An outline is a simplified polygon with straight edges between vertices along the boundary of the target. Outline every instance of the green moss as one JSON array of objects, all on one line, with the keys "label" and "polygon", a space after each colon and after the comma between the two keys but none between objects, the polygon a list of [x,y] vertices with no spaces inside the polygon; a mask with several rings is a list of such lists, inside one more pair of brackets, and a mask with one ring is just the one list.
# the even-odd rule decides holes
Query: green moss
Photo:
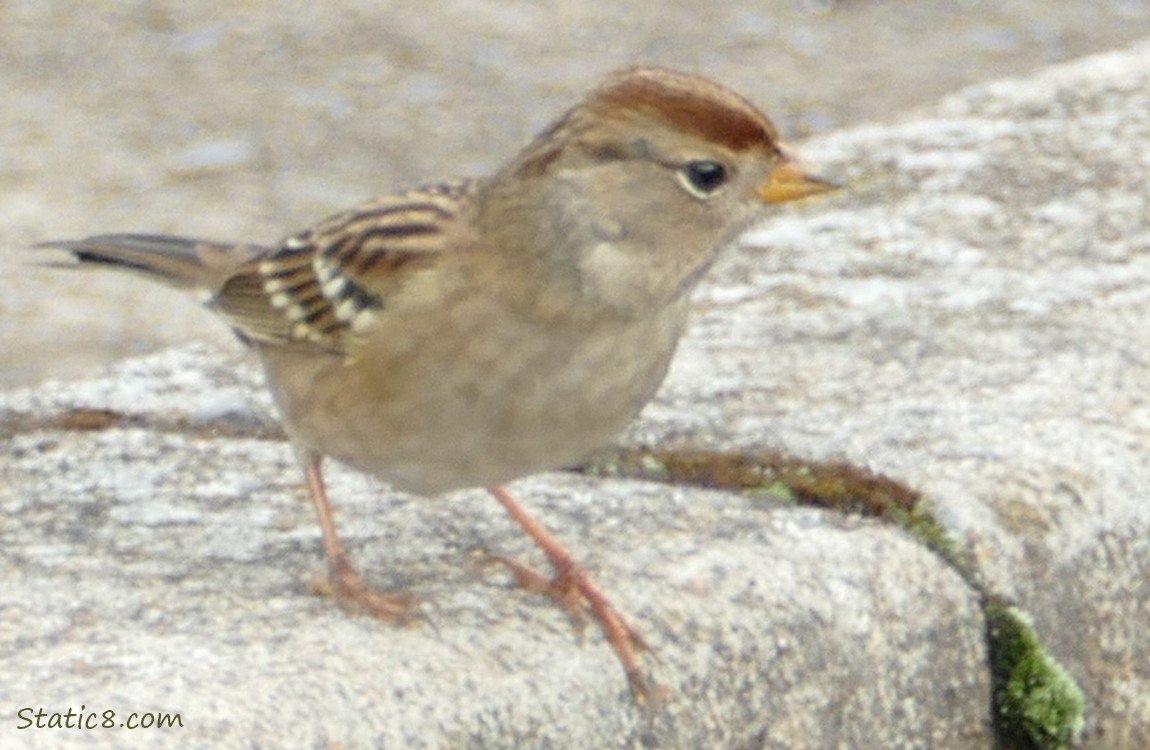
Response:
[{"label": "green moss", "polygon": [[1043,647],[1028,617],[1019,608],[997,602],[987,602],[986,611],[993,689],[993,707],[1000,746],[1013,750],[1066,750],[1079,739],[1084,725],[1085,700],[1082,691],[1066,671]]},{"label": "green moss", "polygon": [[776,481],[761,487],[748,488],[742,493],[750,497],[763,499],[775,502],[790,504],[799,503],[799,498],[787,483],[782,481]]},{"label": "green moss", "polygon": [[981,578],[978,573],[977,567],[968,552],[951,537],[946,530],[930,511],[925,502],[920,502],[909,510],[898,510],[887,515],[885,519],[905,530],[959,573],[967,583],[977,590],[982,591]]},{"label": "green moss", "polygon": [[1030,621],[1021,610],[991,593],[968,551],[950,536],[918,492],[898,481],[843,462],[815,462],[771,451],[727,452],[687,449],[626,449],[582,470],[587,472],[730,490],[752,496],[873,517],[902,528],[958,572],[979,595],[986,616],[988,649],[991,663],[993,719],[1001,750],[1067,750],[1080,736],[1084,723],[1084,696],[1069,674],[1043,647]]}]

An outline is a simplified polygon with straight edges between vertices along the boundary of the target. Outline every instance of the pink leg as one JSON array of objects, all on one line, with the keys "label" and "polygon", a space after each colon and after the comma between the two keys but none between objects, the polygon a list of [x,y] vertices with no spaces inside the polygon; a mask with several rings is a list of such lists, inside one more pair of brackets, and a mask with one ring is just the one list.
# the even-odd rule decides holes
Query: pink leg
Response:
[{"label": "pink leg", "polygon": [[412,597],[402,594],[381,592],[368,586],[350,563],[338,534],[326,491],[322,473],[322,455],[309,454],[304,464],[304,468],[310,497],[316,512],[322,532],[324,550],[328,569],[328,578],[324,589],[342,603],[359,605],[375,616],[387,620],[402,623],[410,621],[415,616],[416,602]]},{"label": "pink leg", "polygon": [[546,591],[558,599],[571,613],[577,613],[583,601],[589,606],[594,617],[622,664],[636,699],[642,701],[651,696],[650,687],[639,666],[637,652],[648,649],[639,634],[627,624],[599,589],[595,586],[561,543],[550,532],[523,509],[502,486],[493,486],[488,490],[548,557],[554,572],[554,577],[548,580],[539,574],[517,563],[505,561],[516,573],[521,583],[529,588]]}]

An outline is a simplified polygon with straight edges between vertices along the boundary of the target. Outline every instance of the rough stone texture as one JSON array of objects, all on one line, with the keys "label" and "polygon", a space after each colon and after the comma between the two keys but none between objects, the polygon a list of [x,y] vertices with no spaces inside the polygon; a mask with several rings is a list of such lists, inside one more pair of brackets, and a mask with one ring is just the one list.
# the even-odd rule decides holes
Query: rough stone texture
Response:
[{"label": "rough stone texture", "polygon": [[0,507],[15,523],[3,528],[0,650],[7,679],[0,693],[0,713],[11,718],[23,707],[96,710],[180,712],[183,730],[69,732],[0,728],[5,747],[118,746],[137,739],[151,747],[745,747],[786,748],[852,746],[980,748],[987,742],[987,679],[977,597],[955,575],[899,531],[809,510],[777,508],[728,495],[637,482],[545,475],[518,483],[512,488],[581,553],[601,583],[631,615],[658,656],[648,664],[671,698],[650,716],[631,704],[622,672],[594,627],[580,638],[553,603],[511,587],[508,574],[487,561],[496,552],[539,563],[538,555],[484,493],[464,493],[434,500],[397,495],[353,473],[334,470],[331,486],[354,557],[380,586],[410,589],[425,601],[426,625],[405,629],[346,615],[330,601],[308,594],[306,573],[319,571],[317,532],[285,443],[211,436],[211,425],[252,422],[242,410],[256,379],[248,368],[197,346],[120,364],[103,379],[12,393],[1,402],[21,414],[55,414],[95,405],[168,423],[183,416],[187,428],[64,432],[21,425],[5,443]]},{"label": "rough stone texture", "polygon": [[[513,489],[574,547],[654,645],[653,675],[670,691],[666,706],[647,717],[628,702],[619,668],[593,628],[579,640],[556,607],[508,586],[507,573],[483,564],[486,552],[538,559],[490,500],[468,493],[434,501],[395,495],[363,478],[335,471],[332,485],[356,559],[381,585],[408,587],[425,600],[429,624],[401,631],[346,614],[308,591],[300,572],[318,569],[318,540],[283,444],[212,436],[196,426],[249,421],[253,375],[227,356],[186,348],[123,364],[101,379],[7,394],[0,532],[0,716],[15,717],[20,706],[181,712],[183,730],[51,732],[0,724],[0,745],[22,747],[279,747],[479,747],[984,748],[990,745],[983,624],[972,592],[940,562],[897,530],[808,510],[770,507],[721,493],[552,474],[518,482]],[[1150,285],[1148,207],[1150,44],[1013,80],[970,89],[900,121],[836,133],[804,144],[804,152],[853,184],[848,194],[784,214],[751,233],[702,289],[695,326],[662,393],[627,440],[717,446],[770,446],[813,457],[845,457],[921,487],[956,538],[969,546],[995,589],[1017,598],[1089,696],[1086,748],[1139,750],[1150,745],[1150,548],[1148,364]],[[17,414],[45,416],[77,404],[142,414],[159,425],[164,415],[187,414],[189,429],[64,432],[22,424]]]}]

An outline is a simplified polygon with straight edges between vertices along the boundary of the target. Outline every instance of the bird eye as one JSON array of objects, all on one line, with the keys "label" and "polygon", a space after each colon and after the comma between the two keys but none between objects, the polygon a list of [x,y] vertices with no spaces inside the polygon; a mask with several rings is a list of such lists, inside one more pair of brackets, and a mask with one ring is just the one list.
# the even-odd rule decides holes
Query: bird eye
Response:
[{"label": "bird eye", "polygon": [[728,170],[724,165],[718,162],[709,160],[697,160],[688,162],[681,167],[680,174],[687,188],[693,193],[701,197],[705,197],[713,193],[728,180]]}]

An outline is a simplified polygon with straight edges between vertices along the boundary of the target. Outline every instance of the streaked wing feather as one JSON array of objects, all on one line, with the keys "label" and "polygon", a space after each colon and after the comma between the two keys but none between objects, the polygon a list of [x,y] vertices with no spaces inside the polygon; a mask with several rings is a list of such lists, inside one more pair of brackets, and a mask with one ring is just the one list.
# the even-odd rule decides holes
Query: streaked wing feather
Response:
[{"label": "streaked wing feather", "polygon": [[285,239],[280,247],[249,262],[220,288],[213,305],[245,336],[266,343],[315,346],[338,352],[346,351],[347,336],[367,326],[379,310],[386,306],[387,298],[412,273],[429,266],[444,247],[447,229],[475,188],[472,182],[441,184],[378,199],[326,219],[315,226]]}]

